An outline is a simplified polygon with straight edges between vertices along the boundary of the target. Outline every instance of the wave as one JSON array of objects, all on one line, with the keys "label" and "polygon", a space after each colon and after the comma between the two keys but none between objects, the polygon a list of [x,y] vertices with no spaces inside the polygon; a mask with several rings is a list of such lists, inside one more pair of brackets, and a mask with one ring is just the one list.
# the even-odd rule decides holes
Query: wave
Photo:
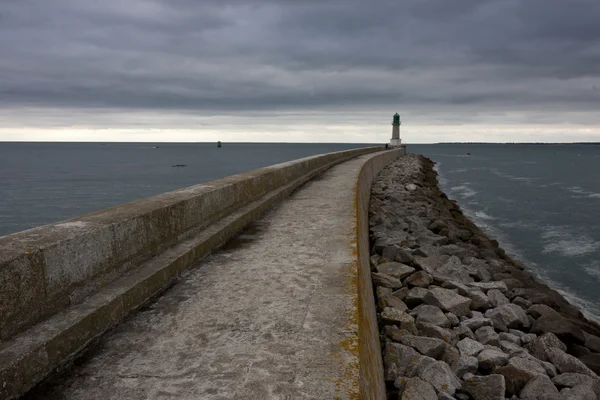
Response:
[{"label": "wave", "polygon": [[570,231],[565,227],[549,227],[541,236],[544,242],[542,253],[556,253],[568,257],[582,256],[596,251],[600,249],[600,242],[596,241],[586,234],[582,233],[576,234]]},{"label": "wave", "polygon": [[496,219],[496,218],[489,215],[482,211],[476,211],[475,214],[476,217],[481,219],[488,220],[492,220]]},{"label": "wave", "polygon": [[478,193],[472,189],[464,184],[463,185],[451,187],[449,192],[458,192],[458,194],[461,198],[465,199],[476,195]]},{"label": "wave", "polygon": [[596,261],[595,261],[584,266],[583,268],[586,273],[593,277],[600,279],[600,262]]},{"label": "wave", "polygon": [[600,193],[591,193],[593,194],[589,194],[588,197],[593,198],[600,198]]},{"label": "wave", "polygon": [[521,182],[525,182],[530,183],[536,179],[537,178],[526,177],[522,177],[516,176],[502,172],[495,168],[491,168],[490,171],[494,174],[500,177],[511,180]]}]

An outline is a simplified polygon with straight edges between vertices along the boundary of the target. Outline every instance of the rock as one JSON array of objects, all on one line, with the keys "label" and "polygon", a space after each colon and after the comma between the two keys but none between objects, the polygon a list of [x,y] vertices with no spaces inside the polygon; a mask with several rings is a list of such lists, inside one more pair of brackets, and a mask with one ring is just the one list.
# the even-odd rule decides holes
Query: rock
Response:
[{"label": "rock", "polygon": [[450,322],[446,316],[439,307],[434,306],[430,305],[421,305],[418,311],[416,319],[417,323],[428,323],[433,324],[439,326],[443,328],[450,328],[451,326]]},{"label": "rock", "polygon": [[411,275],[405,280],[405,284],[408,285],[420,287],[428,287],[431,283],[431,278],[427,272],[421,270],[416,272]]},{"label": "rock", "polygon": [[445,313],[446,316],[450,322],[451,326],[453,327],[459,324],[460,321],[457,316],[452,313]]},{"label": "rock", "polygon": [[444,361],[446,364],[451,365],[455,362],[460,358],[460,354],[459,352],[453,345],[447,344],[444,351],[440,357],[440,361]]},{"label": "rock", "polygon": [[472,300],[470,307],[473,310],[486,310],[491,307],[491,302],[487,295],[480,291],[476,290],[471,290],[473,291],[468,292],[467,296]]},{"label": "rock", "polygon": [[521,338],[525,333],[519,330],[514,329],[510,329],[509,332],[511,334],[518,337],[519,338]]},{"label": "rock", "polygon": [[544,304],[534,304],[527,309],[527,313],[537,319],[543,316],[548,316],[561,317],[561,315],[556,311],[550,307]]},{"label": "rock", "polygon": [[382,273],[395,278],[401,280],[415,272],[415,269],[407,265],[401,263],[395,262],[386,262],[377,266],[377,272]]},{"label": "rock", "polygon": [[509,278],[505,279],[500,280],[506,285],[508,289],[521,288],[523,287],[523,283],[517,279],[513,278]]},{"label": "rock", "polygon": [[597,400],[597,396],[590,385],[579,385],[572,388],[565,388],[560,391],[561,396],[565,399],[572,400]]},{"label": "rock", "polygon": [[567,387],[572,388],[579,385],[590,385],[596,394],[600,394],[600,379],[597,377],[592,377],[587,375],[575,373],[565,373],[557,376],[552,379],[552,382],[559,388]]},{"label": "rock", "polygon": [[395,257],[393,260],[397,261],[397,262],[410,265],[414,265],[415,261],[415,260],[411,253],[408,251],[402,248],[397,248]]},{"label": "rock", "polygon": [[455,397],[452,396],[444,392],[440,392],[439,394],[438,392],[438,400],[456,400]]},{"label": "rock", "polygon": [[388,368],[393,364],[395,364],[397,368],[397,374],[400,376],[405,376],[408,368],[409,369],[414,367],[422,356],[415,350],[411,347],[389,341],[387,341],[385,347],[383,358],[385,368]]},{"label": "rock", "polygon": [[448,289],[450,290],[454,289],[457,290],[458,294],[465,296],[469,295],[468,294],[472,289],[470,288],[465,284],[459,282],[453,281],[449,280],[451,281],[444,281],[442,284],[442,288]]},{"label": "rock", "polygon": [[[391,293],[391,289],[387,288],[377,287],[377,301],[378,309],[381,310],[385,309],[387,307],[391,307],[397,309],[401,311],[406,311],[409,309],[404,302],[398,298],[392,295]],[[379,289],[385,289],[390,292],[389,294],[385,294],[381,293]]]},{"label": "rock", "polygon": [[415,184],[411,183],[406,185],[405,186],[406,190],[411,191],[411,192],[417,190],[417,186]]},{"label": "rock", "polygon": [[500,349],[511,356],[516,356],[524,354],[528,354],[527,350],[523,348],[512,342],[504,341],[500,341],[499,344]]},{"label": "rock", "polygon": [[480,352],[484,350],[484,345],[472,339],[468,338],[465,338],[457,343],[457,347],[461,355],[477,356]]},{"label": "rock", "polygon": [[531,329],[531,333],[541,334],[547,332],[553,333],[562,341],[567,344],[573,343],[574,344],[585,344],[585,337],[582,330],[580,328],[561,316],[544,315],[536,319]]},{"label": "rock", "polygon": [[380,286],[377,286],[376,290],[376,294],[377,298],[384,297],[384,296],[391,295],[393,292],[393,290],[389,288]]},{"label": "rock", "polygon": [[521,400],[562,400],[562,398],[554,385],[548,376],[544,375],[537,375],[530,380],[524,387],[519,396]]},{"label": "rock", "polygon": [[402,287],[402,282],[398,279],[386,274],[378,273],[371,273],[373,283],[377,286],[393,289],[393,290],[398,289]]},{"label": "rock", "polygon": [[497,374],[493,374],[486,376],[475,376],[463,382],[463,390],[469,393],[471,397],[477,400],[504,400],[505,388],[504,376]]},{"label": "rock", "polygon": [[465,355],[463,355],[450,366],[452,370],[456,376],[462,376],[467,373],[476,374],[478,367],[478,361],[476,357]]},{"label": "rock", "polygon": [[461,296],[451,290],[440,288],[436,288],[429,291],[424,298],[425,303],[436,306],[447,312],[450,312],[458,316],[468,315],[469,311],[469,307],[471,302],[471,299]]},{"label": "rock", "polygon": [[472,288],[473,287],[480,289],[484,292],[488,292],[489,290],[496,289],[503,293],[507,293],[508,289],[505,283],[501,281],[493,281],[491,282],[473,282],[469,284]]},{"label": "rock", "polygon": [[475,340],[475,336],[473,332],[469,328],[465,326],[460,325],[456,327],[455,326],[454,330],[459,336],[460,339],[469,338]]},{"label": "rock", "polygon": [[568,349],[568,353],[576,357],[576,358],[580,358],[587,355],[591,353],[591,350],[584,346],[577,345],[575,344],[571,344]]},{"label": "rock", "polygon": [[448,225],[444,222],[440,220],[436,220],[429,224],[427,228],[433,232],[434,233],[438,234],[444,229],[448,229]]},{"label": "rock", "polygon": [[561,374],[570,372],[583,374],[591,376],[596,376],[596,374],[586,366],[583,362],[559,349],[555,348],[547,348],[546,350],[547,356],[549,361],[557,367],[557,369]]},{"label": "rock", "polygon": [[558,339],[554,334],[550,333],[546,333],[538,337],[535,337],[526,347],[532,355],[540,360],[544,361],[548,361],[547,353],[547,349],[552,348],[556,348],[566,352],[568,347]]},{"label": "rock", "polygon": [[521,342],[520,336],[517,336],[511,333],[503,332],[499,334],[499,340],[502,341],[507,341],[520,346]]},{"label": "rock", "polygon": [[425,296],[430,292],[426,289],[418,287],[414,287],[409,291],[404,300],[408,307],[412,308],[418,305],[423,303]]},{"label": "rock", "polygon": [[468,271],[464,268],[459,258],[455,256],[451,256],[446,263],[436,270],[435,275],[441,277],[445,280],[451,280],[463,283],[468,283],[473,282],[473,278],[469,275]]},{"label": "rock", "polygon": [[521,336],[521,341],[522,345],[525,345],[533,341],[537,336],[538,335],[532,334],[525,334]]},{"label": "rock", "polygon": [[492,289],[487,292],[487,295],[491,303],[493,308],[494,308],[498,307],[502,305],[509,304],[510,302],[506,296],[499,290],[495,289]]},{"label": "rock", "polygon": [[407,296],[409,292],[409,289],[406,287],[402,287],[402,288],[392,292],[392,296],[393,296],[403,301],[404,301]]},{"label": "rock", "polygon": [[[386,307],[381,314],[381,321],[383,325],[395,325],[401,328],[406,328],[405,324],[409,326],[414,326],[414,319],[404,311],[394,308],[390,307]],[[406,330],[412,331],[412,328]]]},{"label": "rock", "polygon": [[414,371],[413,376],[417,376],[425,381],[430,383],[435,388],[436,392],[445,392],[451,395],[454,395],[455,391],[461,388],[461,382],[454,374],[448,365],[442,361],[437,361],[432,358],[423,356],[419,361]]},{"label": "rock", "polygon": [[532,303],[529,301],[523,298],[518,296],[519,297],[514,298],[512,302],[517,305],[526,310],[530,307],[531,307]]},{"label": "rock", "polygon": [[578,358],[582,362],[583,362],[586,366],[597,374],[600,374],[600,354],[596,353],[591,353],[589,354]]},{"label": "rock", "polygon": [[445,342],[450,342],[455,335],[458,335],[454,332],[443,328],[439,326],[434,324],[421,322],[417,322],[416,326],[418,331],[421,336],[425,336],[439,339]]},{"label": "rock", "polygon": [[479,364],[479,368],[483,370],[491,370],[496,367],[500,367],[507,364],[509,360],[509,356],[505,353],[499,350],[486,348],[479,353],[477,357]]},{"label": "rock", "polygon": [[393,382],[397,379],[398,375],[398,368],[395,363],[393,363],[388,366],[384,368],[384,380],[387,382]]},{"label": "rock", "polygon": [[439,339],[419,336],[409,335],[404,335],[399,338],[401,343],[405,345],[409,346],[415,349],[424,355],[429,357],[436,358],[445,350],[446,342]]},{"label": "rock", "polygon": [[552,378],[558,375],[556,367],[551,363],[546,361],[540,361],[538,360],[540,364],[545,370],[547,375],[551,378]]},{"label": "rock", "polygon": [[546,375],[545,369],[535,361],[530,359],[519,357],[514,357],[509,360],[508,364],[494,369],[494,373],[500,374],[505,376],[506,388],[509,393],[518,395],[527,383],[534,377],[538,375]]},{"label": "rock", "polygon": [[388,246],[385,246],[382,250],[382,254],[381,252],[382,257],[382,261],[386,262],[387,261],[394,261],[398,250],[398,246],[392,245]]},{"label": "rock", "polygon": [[448,260],[448,256],[441,255],[439,256],[419,257],[415,257],[415,261],[416,265],[425,271],[431,274],[435,274],[438,269]]},{"label": "rock", "polygon": [[587,332],[583,331],[584,337],[585,339],[584,346],[595,352],[600,353],[600,338],[596,336],[587,333]]},{"label": "rock", "polygon": [[438,400],[438,397],[433,387],[430,383],[426,382],[419,378],[414,378],[400,377],[393,383],[400,390],[398,400]]},{"label": "rock", "polygon": [[515,304],[506,304],[486,311],[485,316],[491,319],[495,328],[502,331],[507,331],[507,328],[529,328],[529,320],[524,310]]},{"label": "rock", "polygon": [[471,330],[474,331],[482,327],[487,326],[491,327],[492,323],[490,319],[486,318],[470,318],[472,319],[467,319],[461,322],[460,323],[461,326],[465,326]]},{"label": "rock", "polygon": [[481,343],[485,345],[488,344],[494,346],[499,346],[499,336],[492,327],[488,326],[483,326],[478,329],[474,332],[476,339]]}]

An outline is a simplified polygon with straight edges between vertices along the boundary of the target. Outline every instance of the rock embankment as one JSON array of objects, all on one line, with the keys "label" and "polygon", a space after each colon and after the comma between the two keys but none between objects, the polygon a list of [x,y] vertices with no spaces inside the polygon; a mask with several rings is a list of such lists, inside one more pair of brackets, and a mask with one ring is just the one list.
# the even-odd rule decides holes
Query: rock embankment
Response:
[{"label": "rock embankment", "polygon": [[369,216],[372,251],[371,265],[377,305],[388,398],[408,400],[501,400],[506,399],[539,400],[600,400],[600,330],[558,293],[533,279],[520,264],[510,259],[494,240],[489,239],[463,215],[458,206],[439,190],[432,162],[424,157],[411,155],[402,158],[384,170],[373,184]]}]

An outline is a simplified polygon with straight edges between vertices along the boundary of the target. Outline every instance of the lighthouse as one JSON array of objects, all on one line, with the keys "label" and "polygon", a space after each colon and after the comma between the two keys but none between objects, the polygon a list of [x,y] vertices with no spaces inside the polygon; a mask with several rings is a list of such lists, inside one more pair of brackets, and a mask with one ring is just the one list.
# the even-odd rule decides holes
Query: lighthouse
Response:
[{"label": "lighthouse", "polygon": [[393,147],[397,147],[401,146],[400,131],[400,127],[401,123],[400,120],[400,116],[397,112],[393,117],[392,130],[392,137],[390,141],[390,146]]}]

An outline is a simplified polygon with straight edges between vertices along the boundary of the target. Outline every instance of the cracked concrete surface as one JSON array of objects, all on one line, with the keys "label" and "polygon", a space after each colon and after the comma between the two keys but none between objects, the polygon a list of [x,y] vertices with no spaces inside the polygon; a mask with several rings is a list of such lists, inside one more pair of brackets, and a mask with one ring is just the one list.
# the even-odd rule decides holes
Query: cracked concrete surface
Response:
[{"label": "cracked concrete surface", "polygon": [[355,237],[354,190],[360,168],[368,156],[362,156],[334,167],[301,188],[245,231],[242,235],[186,273],[171,288],[104,337],[90,358],[68,371],[60,381],[30,394],[30,398],[81,399],[282,399],[353,399],[358,390],[358,355],[352,350],[357,338],[355,291],[352,286],[356,271],[353,241]]}]

